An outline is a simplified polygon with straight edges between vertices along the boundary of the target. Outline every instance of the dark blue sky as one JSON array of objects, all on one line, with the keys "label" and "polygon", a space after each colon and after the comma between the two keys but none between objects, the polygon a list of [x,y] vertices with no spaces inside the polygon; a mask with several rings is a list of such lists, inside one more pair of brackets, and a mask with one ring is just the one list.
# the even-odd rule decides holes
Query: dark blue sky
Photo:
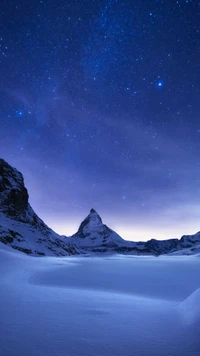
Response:
[{"label": "dark blue sky", "polygon": [[158,1],[132,1],[62,0],[30,1],[2,0],[0,18],[0,94],[1,98],[0,115],[1,125],[0,156],[23,172],[33,208],[48,224],[59,232],[67,234],[74,232],[91,207],[96,209],[106,223],[125,238],[138,239],[176,237],[184,233],[192,233],[200,229],[200,17],[200,1]]}]

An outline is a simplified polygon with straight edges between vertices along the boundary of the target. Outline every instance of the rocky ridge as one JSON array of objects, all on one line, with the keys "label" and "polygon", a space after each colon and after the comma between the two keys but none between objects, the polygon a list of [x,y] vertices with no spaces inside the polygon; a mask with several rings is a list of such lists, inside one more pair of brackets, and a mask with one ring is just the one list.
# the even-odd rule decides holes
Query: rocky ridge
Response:
[{"label": "rocky ridge", "polygon": [[95,210],[91,209],[90,213],[82,222],[77,232],[69,238],[67,238],[73,245],[73,243],[83,252],[112,252],[126,254],[152,254],[158,256],[158,255],[176,253],[191,254],[200,252],[200,232],[194,235],[184,236],[180,239],[159,240],[153,239],[146,242],[136,242],[124,240],[124,239],[102,222],[101,218]]},{"label": "rocky ridge", "polygon": [[72,246],[60,236],[51,229],[39,218],[30,205],[28,192],[24,184],[24,180],[22,174],[16,169],[12,167],[2,159],[0,159],[0,242],[8,245],[17,250],[34,255],[67,255],[74,254],[78,252],[75,246]]},{"label": "rocky ridge", "polygon": [[127,254],[152,254],[157,256],[164,254],[195,254],[200,253],[200,232],[194,235],[183,236],[180,240],[176,239],[162,240],[153,239],[146,242],[140,242],[126,241],[114,231],[104,224],[98,213],[92,208],[89,214],[83,221],[75,234],[69,237],[59,235],[51,229],[39,218],[30,205],[28,192],[24,184],[24,180],[22,174],[2,159],[0,159],[0,242],[22,252],[33,255],[40,256],[63,256],[81,253],[101,253],[105,252]]}]

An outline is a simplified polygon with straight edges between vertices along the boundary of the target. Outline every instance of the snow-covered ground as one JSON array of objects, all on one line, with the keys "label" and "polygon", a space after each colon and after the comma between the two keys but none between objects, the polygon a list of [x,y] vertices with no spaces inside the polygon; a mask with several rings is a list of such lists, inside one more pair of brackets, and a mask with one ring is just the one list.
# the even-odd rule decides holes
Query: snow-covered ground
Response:
[{"label": "snow-covered ground", "polygon": [[47,257],[35,258],[21,254],[1,245],[0,252],[0,356],[142,356],[200,356],[200,257],[190,256],[141,257],[131,256],[75,257]]}]

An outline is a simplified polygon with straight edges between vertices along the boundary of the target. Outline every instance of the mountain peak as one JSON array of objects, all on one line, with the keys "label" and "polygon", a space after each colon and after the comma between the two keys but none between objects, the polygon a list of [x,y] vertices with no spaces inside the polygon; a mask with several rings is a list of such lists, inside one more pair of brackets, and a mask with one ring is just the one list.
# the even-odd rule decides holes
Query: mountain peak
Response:
[{"label": "mountain peak", "polygon": [[96,210],[92,208],[90,211],[90,214],[97,214],[98,215],[96,211],[94,211]]},{"label": "mountain peak", "polygon": [[84,219],[79,228],[76,234],[71,236],[71,240],[75,242],[77,247],[78,246],[81,248],[90,250],[96,252],[101,252],[111,249],[111,250],[125,245],[130,242],[126,243],[121,237],[112,230],[103,224],[102,220],[98,213],[92,208],[89,215]]},{"label": "mountain peak", "polygon": [[89,215],[83,220],[78,230],[79,235],[83,237],[84,237],[88,236],[91,232],[101,231],[103,230],[103,225],[101,217],[100,217],[96,211],[92,208],[90,211]]}]

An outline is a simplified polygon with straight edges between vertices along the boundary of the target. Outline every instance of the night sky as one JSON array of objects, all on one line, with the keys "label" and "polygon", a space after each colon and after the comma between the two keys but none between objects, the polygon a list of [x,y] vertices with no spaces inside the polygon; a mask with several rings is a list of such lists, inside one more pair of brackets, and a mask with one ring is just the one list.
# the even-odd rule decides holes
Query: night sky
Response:
[{"label": "night sky", "polygon": [[92,207],[98,211],[106,224],[117,231],[123,237],[132,240],[179,237],[185,233],[193,233],[200,230],[200,2],[196,0],[163,1],[159,0],[102,0],[46,0],[18,1],[1,0],[0,17],[0,156],[19,169],[24,175],[32,206],[42,219],[58,232],[68,235],[76,231],[80,223]]}]

